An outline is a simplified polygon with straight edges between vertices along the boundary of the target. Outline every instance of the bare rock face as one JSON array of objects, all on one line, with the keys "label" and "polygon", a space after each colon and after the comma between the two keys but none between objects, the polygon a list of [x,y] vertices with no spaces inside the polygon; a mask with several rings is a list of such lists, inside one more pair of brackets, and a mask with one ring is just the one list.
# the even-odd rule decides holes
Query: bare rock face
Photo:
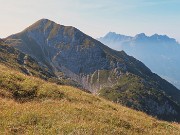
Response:
[{"label": "bare rock face", "polygon": [[[109,79],[109,83],[113,83],[111,79],[107,77],[103,84],[99,84],[98,79],[99,78],[95,78],[96,71],[100,77],[102,73],[98,71],[108,70],[112,70],[112,72],[116,69],[116,76],[120,76],[122,69],[126,72],[126,66],[124,62],[120,61],[115,58],[111,58],[110,54],[109,54],[103,49],[103,45],[99,42],[86,35],[77,29],[72,27],[66,27],[55,23],[46,19],[42,19],[31,26],[19,34],[13,35],[7,38],[6,43],[12,44],[17,48],[25,53],[29,54],[40,62],[49,67],[53,69],[57,76],[59,71],[63,72],[65,75],[80,83],[84,88],[89,90],[93,92],[97,91],[101,86],[106,84],[109,85],[107,82]],[[96,79],[98,80],[93,81],[89,81]]]},{"label": "bare rock face", "polygon": [[[132,57],[128,56],[125,52],[121,51],[116,51],[109,48],[98,41],[85,34],[79,30],[73,27],[60,25],[56,23],[46,19],[42,19],[37,22],[18,34],[12,35],[5,39],[5,42],[10,45],[29,55],[38,61],[42,65],[46,67],[50,70],[59,78],[66,76],[75,81],[79,83],[83,88],[88,90],[96,94],[100,94],[99,90],[107,87],[111,88],[119,84],[123,83],[121,80],[124,75],[132,74],[141,78],[147,82],[142,85],[146,85],[150,91],[152,87],[157,91],[166,93],[162,96],[171,96],[173,101],[168,100],[168,105],[164,105],[166,109],[167,107],[170,113],[167,115],[174,114],[173,120],[175,120],[179,113],[178,107],[174,107],[174,102],[180,105],[180,92],[174,86],[162,79],[158,76],[150,71],[144,64]],[[149,106],[149,108],[146,101],[146,104],[140,104],[144,108],[153,110],[150,114],[156,115],[159,111],[164,112],[162,108],[164,108],[162,104],[154,110]],[[141,84],[141,82],[137,82],[137,86]],[[125,87],[125,91],[128,91],[127,87]],[[132,85],[128,82],[128,86]],[[148,94],[145,89],[145,94]],[[137,96],[139,89],[137,89]],[[156,104],[153,101],[152,104]],[[143,109],[140,110],[144,111]]]}]

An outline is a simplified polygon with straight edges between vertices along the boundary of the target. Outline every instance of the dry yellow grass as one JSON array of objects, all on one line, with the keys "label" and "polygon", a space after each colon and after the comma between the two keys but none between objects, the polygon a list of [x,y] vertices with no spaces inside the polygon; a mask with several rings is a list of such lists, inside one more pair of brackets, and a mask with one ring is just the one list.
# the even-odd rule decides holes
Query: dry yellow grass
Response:
[{"label": "dry yellow grass", "polygon": [[[0,65],[0,134],[21,134],[26,135],[36,134],[34,135],[45,134],[49,135],[52,134],[61,134],[90,135],[94,135],[114,134],[112,135],[121,134],[134,135],[138,134],[147,135],[180,135],[180,125],[176,123],[170,123],[162,121],[157,120],[141,112],[136,111],[113,103],[105,100],[96,96],[84,92],[79,90],[79,89],[68,86],[61,86],[43,81],[37,78],[26,76],[22,74],[7,68],[4,66]],[[30,94],[31,98],[27,97],[26,93]],[[24,101],[22,103],[18,101]]]}]

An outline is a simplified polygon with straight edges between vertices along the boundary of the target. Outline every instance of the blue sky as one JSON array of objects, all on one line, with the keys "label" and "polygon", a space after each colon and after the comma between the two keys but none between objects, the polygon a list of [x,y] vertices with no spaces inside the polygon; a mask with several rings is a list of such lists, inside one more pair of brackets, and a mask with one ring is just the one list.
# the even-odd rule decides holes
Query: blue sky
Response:
[{"label": "blue sky", "polygon": [[95,38],[105,35],[107,32],[112,31],[122,34],[133,35],[144,32],[148,35],[151,35],[155,33],[161,34],[165,34],[175,38],[180,42],[180,0],[32,0],[28,1],[22,0],[0,0],[0,37],[2,38],[7,36],[11,34],[19,32],[31,24],[38,20],[42,18],[47,18],[56,22],[60,24],[74,26],[89,35]]}]

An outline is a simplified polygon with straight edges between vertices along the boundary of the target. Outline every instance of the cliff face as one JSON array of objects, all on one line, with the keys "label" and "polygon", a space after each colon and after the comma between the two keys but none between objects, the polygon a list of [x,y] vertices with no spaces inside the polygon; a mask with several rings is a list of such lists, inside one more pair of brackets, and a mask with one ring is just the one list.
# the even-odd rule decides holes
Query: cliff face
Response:
[{"label": "cliff face", "polygon": [[[137,96],[140,92],[139,86],[141,86],[142,82],[145,82],[142,89],[145,92],[141,94],[149,95],[148,91],[152,92],[152,88],[162,96],[167,98],[170,105],[173,109],[168,115],[173,114],[175,120],[179,113],[178,107],[173,104],[180,104],[180,92],[172,85],[151,72],[144,64],[137,60],[132,57],[128,56],[125,52],[121,51],[116,51],[109,48],[98,41],[83,33],[79,30],[73,27],[60,25],[46,19],[42,19],[37,22],[18,34],[12,35],[5,39],[5,42],[10,45],[29,55],[38,61],[42,65],[46,67],[55,74],[58,78],[62,78],[65,76],[77,82],[84,88],[96,94],[101,94],[102,91],[98,90],[109,87],[110,91],[114,87],[123,83],[123,77],[128,76],[131,80],[131,75],[139,77],[141,81],[135,80],[137,84],[133,84],[133,80],[127,84],[124,90],[128,93],[129,89],[127,87],[136,85],[139,87],[133,87],[136,92],[131,98],[132,99]],[[149,102],[140,102],[139,105],[144,106],[139,110],[152,109],[152,108],[147,106]],[[162,103],[158,105],[162,106],[167,106],[166,102],[158,100],[158,101]],[[157,114],[154,110],[153,113],[148,113],[157,116]],[[118,99],[123,102],[122,100],[127,101],[127,99],[123,98]],[[122,90],[118,92],[123,96]],[[137,102],[141,100],[140,98],[137,98]],[[124,104],[131,107],[133,105]],[[170,95],[172,99],[172,102],[169,97]],[[135,105],[135,101],[131,103]],[[157,105],[153,102],[153,106]],[[134,107],[135,109],[139,109],[138,107]],[[117,99],[112,99],[117,102]],[[114,94],[118,95],[117,93]]]},{"label": "cliff face", "polygon": [[[115,74],[119,78],[121,69],[126,71],[126,66],[123,59],[119,60],[113,56],[111,56],[112,54],[105,51],[104,46],[99,42],[86,35],[77,29],[72,27],[66,27],[45,19],[44,19],[37,22],[19,34],[13,35],[7,38],[6,43],[11,44],[18,49],[25,53],[30,55],[41,63],[47,66],[55,72],[58,77],[61,77],[58,72],[63,72],[67,76],[80,83],[84,88],[94,92],[102,86],[99,83],[101,75],[101,70],[110,70],[111,74]],[[108,86],[113,81],[109,77],[109,82]],[[106,77],[104,81],[104,83],[107,83],[108,77]]]}]

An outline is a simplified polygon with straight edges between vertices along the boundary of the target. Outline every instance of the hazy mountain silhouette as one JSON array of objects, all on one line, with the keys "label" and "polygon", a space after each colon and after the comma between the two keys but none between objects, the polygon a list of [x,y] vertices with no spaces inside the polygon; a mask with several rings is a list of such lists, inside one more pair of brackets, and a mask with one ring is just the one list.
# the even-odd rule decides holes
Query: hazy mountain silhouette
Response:
[{"label": "hazy mountain silhouette", "polygon": [[98,39],[98,40],[112,48],[118,50],[123,50],[128,53],[127,54],[132,56],[140,60],[154,72],[156,73],[167,80],[172,83],[177,87],[180,88],[180,59],[179,61],[180,55],[180,45],[176,40],[165,35],[161,35],[155,34],[151,36],[147,36],[143,33],[139,34],[134,37],[117,34],[114,32],[110,32],[105,36]]}]

